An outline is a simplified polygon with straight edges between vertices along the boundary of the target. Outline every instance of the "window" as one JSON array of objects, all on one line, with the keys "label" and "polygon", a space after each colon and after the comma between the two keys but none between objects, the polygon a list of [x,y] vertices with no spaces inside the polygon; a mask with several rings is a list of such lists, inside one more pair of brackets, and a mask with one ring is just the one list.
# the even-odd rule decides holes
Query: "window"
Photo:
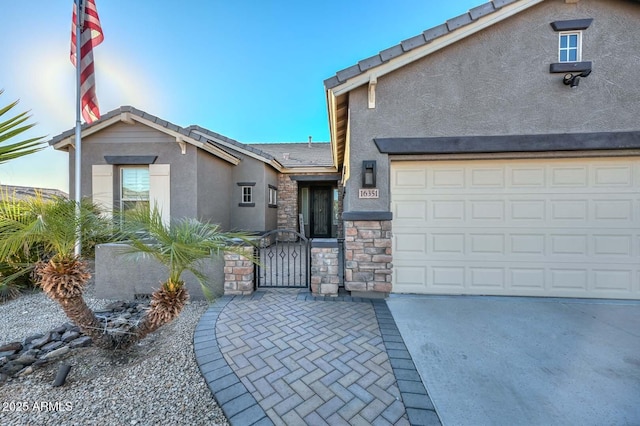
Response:
[{"label": "window", "polygon": [[253,197],[253,187],[257,184],[254,182],[237,182],[237,186],[240,188],[240,192],[239,207],[254,207],[255,205]]},{"label": "window", "polygon": [[252,195],[253,197],[252,190],[253,188],[250,186],[242,186],[241,189],[242,190],[241,197],[241,203],[245,204],[248,203],[252,203],[253,201]]},{"label": "window", "polygon": [[301,209],[303,217],[304,223],[304,225],[309,225],[309,188],[304,186],[301,190]]},{"label": "window", "polygon": [[575,31],[573,32],[559,32],[559,62],[581,62],[581,31]]},{"label": "window", "polygon": [[277,189],[275,186],[269,185],[268,188],[268,195],[269,193],[268,203],[269,207],[277,207]]},{"label": "window", "polygon": [[121,183],[120,187],[121,191],[120,197],[121,203],[120,208],[122,213],[139,208],[149,208],[149,191],[150,187],[149,172],[148,166],[138,166],[134,167],[121,167]]},{"label": "window", "polygon": [[339,206],[339,193],[338,188],[333,188],[333,219],[332,221],[333,225],[338,225],[340,217]]}]

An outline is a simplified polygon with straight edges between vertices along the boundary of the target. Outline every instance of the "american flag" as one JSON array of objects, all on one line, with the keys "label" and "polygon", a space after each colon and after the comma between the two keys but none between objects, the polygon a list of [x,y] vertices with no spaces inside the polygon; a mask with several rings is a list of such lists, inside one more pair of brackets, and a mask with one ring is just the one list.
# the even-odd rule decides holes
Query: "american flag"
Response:
[{"label": "american flag", "polygon": [[[104,39],[95,3],[95,0],[79,0],[81,13],[81,48],[80,52],[81,60],[80,88],[81,98],[81,109],[84,120],[88,123],[92,123],[100,118],[100,114],[95,89],[94,63],[93,56],[93,48],[101,43]],[[76,7],[75,0],[72,17],[71,46],[70,60],[76,67],[76,52],[77,48],[76,31],[77,14]]]}]

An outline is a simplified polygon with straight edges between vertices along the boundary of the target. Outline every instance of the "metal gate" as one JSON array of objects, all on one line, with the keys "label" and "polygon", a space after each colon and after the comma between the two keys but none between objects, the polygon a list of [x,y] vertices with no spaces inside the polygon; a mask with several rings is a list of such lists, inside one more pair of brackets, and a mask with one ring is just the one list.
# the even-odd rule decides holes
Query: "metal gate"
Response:
[{"label": "metal gate", "polygon": [[259,263],[256,267],[257,287],[262,288],[308,288],[310,272],[310,250],[308,238],[293,230],[276,229],[263,235],[258,246],[259,254]]}]

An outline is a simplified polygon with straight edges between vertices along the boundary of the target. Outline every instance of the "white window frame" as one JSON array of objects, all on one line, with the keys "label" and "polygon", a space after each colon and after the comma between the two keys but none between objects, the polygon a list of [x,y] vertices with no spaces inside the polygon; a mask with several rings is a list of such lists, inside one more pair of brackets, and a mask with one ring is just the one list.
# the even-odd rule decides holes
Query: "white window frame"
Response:
[{"label": "white window frame", "polygon": [[277,188],[275,188],[271,186],[269,186],[268,189],[269,198],[268,199],[268,204],[271,206],[276,206],[277,204]]},{"label": "white window frame", "polygon": [[243,204],[246,204],[253,203],[253,186],[241,186],[241,201],[239,201]]},{"label": "white window frame", "polygon": [[[581,62],[582,58],[582,31],[563,31],[558,33],[558,61],[561,63],[566,63]],[[575,48],[576,54],[576,61],[568,60],[562,61],[562,55],[563,51],[567,53],[567,59],[570,55],[569,53],[574,50]],[[577,36],[577,46],[574,48],[569,46],[569,36],[573,35]],[[562,41],[563,37],[567,37],[567,47],[563,48],[562,45]]]},{"label": "white window frame", "polygon": [[[149,168],[148,166],[143,166],[137,165],[135,166],[124,166],[120,167],[120,182],[119,186],[120,192],[120,211],[123,212],[125,211],[124,206],[125,202],[132,201],[145,201],[150,204],[150,198],[151,186]],[[138,199],[129,198],[125,198],[124,189],[124,174],[126,170],[131,170],[134,169],[146,170],[148,178],[147,198],[143,199],[137,198]]]}]

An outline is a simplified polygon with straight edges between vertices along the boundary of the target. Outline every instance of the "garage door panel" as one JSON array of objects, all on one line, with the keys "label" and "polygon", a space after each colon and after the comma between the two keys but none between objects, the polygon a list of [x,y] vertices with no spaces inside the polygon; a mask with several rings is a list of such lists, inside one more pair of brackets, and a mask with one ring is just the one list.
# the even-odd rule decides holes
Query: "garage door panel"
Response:
[{"label": "garage door panel", "polygon": [[620,166],[598,166],[594,167],[594,186],[599,187],[610,187],[614,186],[631,187],[633,184],[633,178],[632,167],[629,165],[624,165]]},{"label": "garage door panel", "polygon": [[544,292],[546,285],[546,273],[543,267],[523,267],[519,268],[509,268],[509,275],[510,278],[509,283],[513,294],[531,294],[531,292],[537,293]]},{"label": "garage door panel", "polygon": [[634,287],[633,277],[635,273],[631,270],[617,270],[595,269],[593,276],[593,291],[607,294],[613,292],[618,292],[624,294],[628,294],[632,292]]},{"label": "garage door panel", "polygon": [[591,158],[555,160],[500,160],[392,163],[392,197],[394,244],[394,292],[444,294],[482,294],[569,297],[602,297],[640,299],[640,158]]},{"label": "garage door panel", "polygon": [[483,189],[488,188],[505,188],[505,172],[504,168],[498,168],[492,167],[490,168],[473,168],[469,174],[469,188],[479,188]]},{"label": "garage door panel", "polygon": [[461,233],[443,233],[433,232],[430,236],[431,244],[429,245],[430,249],[430,254],[435,255],[452,255],[459,256],[465,254],[465,234]]},{"label": "garage door panel", "polygon": [[629,235],[601,234],[603,235],[594,235],[593,239],[594,255],[599,256],[621,257],[626,258],[632,256],[633,237]]},{"label": "garage door panel", "polygon": [[431,178],[428,182],[428,187],[435,190],[439,189],[460,188],[465,187],[465,169],[460,167],[455,168],[445,168],[437,170],[433,170],[431,174]]},{"label": "garage door panel", "polygon": [[596,221],[607,221],[609,220],[618,222],[623,221],[630,222],[634,219],[633,210],[634,201],[629,199],[595,199],[593,202],[593,216]]}]

